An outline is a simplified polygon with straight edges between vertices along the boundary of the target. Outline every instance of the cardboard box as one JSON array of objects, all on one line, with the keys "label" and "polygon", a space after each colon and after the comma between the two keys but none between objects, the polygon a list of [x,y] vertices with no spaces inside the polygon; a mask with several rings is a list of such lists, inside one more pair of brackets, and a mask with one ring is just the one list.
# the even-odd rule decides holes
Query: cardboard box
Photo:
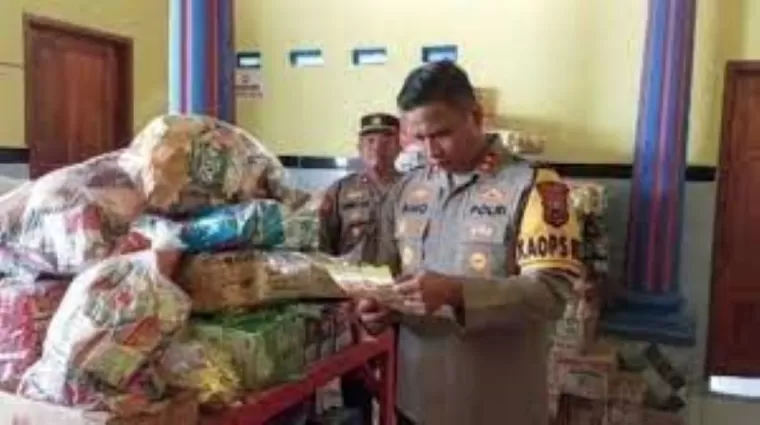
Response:
[{"label": "cardboard box", "polygon": [[643,422],[643,406],[626,403],[620,403],[614,402],[609,404],[608,411],[608,425],[648,425]]},{"label": "cardboard box", "polygon": [[565,357],[553,357],[552,361],[556,361],[560,375],[556,378],[562,380],[559,384],[562,393],[594,400],[607,400],[610,395],[611,382],[614,374],[617,372],[616,367],[617,362],[616,351],[612,346],[605,344],[596,344],[586,355]]},{"label": "cardboard box", "polygon": [[560,400],[559,413],[555,425],[607,425],[607,420],[606,403],[599,401],[586,399],[579,397],[567,395],[563,395]]},{"label": "cardboard box", "polygon": [[661,411],[650,409],[645,409],[643,413],[643,425],[686,425],[686,421],[680,414],[671,412]]},{"label": "cardboard box", "polygon": [[613,375],[610,384],[610,396],[613,401],[635,405],[642,405],[648,388],[647,384],[643,377],[635,373],[618,372]]},{"label": "cardboard box", "polygon": [[9,393],[0,392],[0,425],[144,425],[159,425],[192,424],[197,423],[198,413],[198,405],[196,395],[190,392],[182,393],[171,399],[154,405],[151,412],[127,418],[119,418],[105,412],[91,412],[29,400]]}]

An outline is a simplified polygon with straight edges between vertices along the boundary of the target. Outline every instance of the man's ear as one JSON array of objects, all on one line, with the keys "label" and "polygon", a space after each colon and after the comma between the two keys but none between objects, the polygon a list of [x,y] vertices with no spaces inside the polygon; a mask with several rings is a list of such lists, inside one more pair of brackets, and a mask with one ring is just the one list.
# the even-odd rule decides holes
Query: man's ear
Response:
[{"label": "man's ear", "polygon": [[482,128],[484,121],[484,114],[482,106],[479,102],[475,101],[472,106],[472,115],[474,123],[477,127]]}]

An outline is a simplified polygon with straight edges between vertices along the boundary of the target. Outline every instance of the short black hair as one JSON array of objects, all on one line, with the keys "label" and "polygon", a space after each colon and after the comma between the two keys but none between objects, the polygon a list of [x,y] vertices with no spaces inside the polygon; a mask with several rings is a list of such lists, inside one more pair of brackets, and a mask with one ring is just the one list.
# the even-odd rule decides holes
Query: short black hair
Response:
[{"label": "short black hair", "polygon": [[426,64],[415,69],[407,76],[397,98],[397,105],[400,110],[406,112],[416,108],[436,102],[443,102],[453,104],[469,104],[476,101],[475,91],[466,72],[454,63],[450,61],[441,61]]}]

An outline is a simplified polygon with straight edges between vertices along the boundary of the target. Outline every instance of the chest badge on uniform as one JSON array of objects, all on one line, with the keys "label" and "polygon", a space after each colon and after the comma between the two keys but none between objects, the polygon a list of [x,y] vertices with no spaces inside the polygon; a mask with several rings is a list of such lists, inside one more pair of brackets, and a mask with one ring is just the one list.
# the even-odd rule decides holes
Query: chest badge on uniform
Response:
[{"label": "chest badge on uniform", "polygon": [[494,204],[497,203],[502,203],[506,201],[506,194],[501,190],[495,187],[491,187],[482,191],[480,194],[480,198],[485,202]]},{"label": "chest badge on uniform", "polygon": [[486,255],[480,252],[476,252],[471,255],[469,260],[469,264],[472,269],[479,272],[485,270],[488,265],[488,259]]},{"label": "chest badge on uniform", "polygon": [[353,201],[358,200],[362,198],[364,194],[364,192],[359,190],[350,190],[352,191],[347,191],[346,195],[346,199],[349,200]]},{"label": "chest badge on uniform", "polygon": [[410,195],[410,200],[418,202],[424,202],[430,200],[430,191],[426,188],[421,187],[413,190]]},{"label": "chest badge on uniform", "polygon": [[401,259],[404,266],[409,266],[414,260],[414,254],[413,249],[407,246],[403,248],[402,253]]},{"label": "chest badge on uniform", "polygon": [[483,223],[475,223],[470,228],[470,237],[475,240],[489,240],[493,237],[495,232],[493,227],[491,225]]},{"label": "chest badge on uniform", "polygon": [[569,217],[568,198],[569,190],[564,183],[555,181],[545,181],[537,184],[536,188],[540,197],[543,211],[543,220],[548,224],[555,227],[561,227],[569,221]]},{"label": "chest badge on uniform", "polygon": [[403,220],[403,219],[399,221],[397,229],[397,235],[405,235],[407,231],[407,225],[406,220]]}]

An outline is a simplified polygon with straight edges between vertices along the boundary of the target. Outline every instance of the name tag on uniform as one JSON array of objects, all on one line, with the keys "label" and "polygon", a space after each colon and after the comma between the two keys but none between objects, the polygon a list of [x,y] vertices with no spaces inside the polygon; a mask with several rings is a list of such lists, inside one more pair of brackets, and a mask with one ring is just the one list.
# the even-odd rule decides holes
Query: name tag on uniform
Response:
[{"label": "name tag on uniform", "polygon": [[410,214],[423,215],[427,213],[428,209],[428,204],[424,203],[404,203],[402,206],[402,213],[406,214]]},{"label": "name tag on uniform", "polygon": [[496,233],[494,226],[487,223],[475,223],[470,226],[469,231],[469,239],[477,241],[491,241]]},{"label": "name tag on uniform", "polygon": [[473,215],[481,217],[490,217],[503,216],[507,215],[507,205],[492,205],[483,203],[485,204],[476,204],[471,206],[469,211],[470,215]]},{"label": "name tag on uniform", "polygon": [[364,191],[358,190],[348,190],[345,196],[347,200],[351,200],[355,201],[363,198],[364,196]]}]

